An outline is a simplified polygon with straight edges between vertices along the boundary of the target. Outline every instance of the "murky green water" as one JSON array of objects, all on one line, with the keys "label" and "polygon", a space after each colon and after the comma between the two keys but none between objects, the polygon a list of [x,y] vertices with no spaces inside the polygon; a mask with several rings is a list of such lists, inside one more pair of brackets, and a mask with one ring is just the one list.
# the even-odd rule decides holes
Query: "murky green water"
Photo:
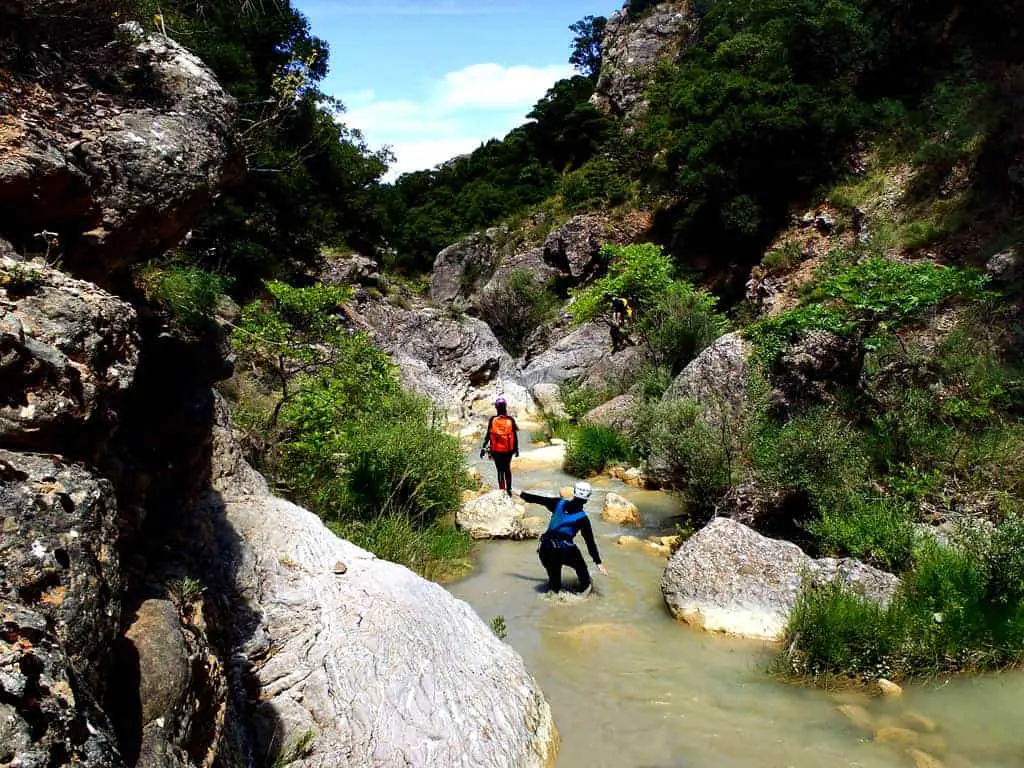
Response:
[{"label": "murky green water", "polygon": [[[1024,766],[1024,676],[1018,674],[958,680],[909,688],[901,699],[886,701],[849,694],[835,694],[772,682],[763,671],[773,652],[772,646],[705,635],[674,622],[664,607],[659,585],[665,560],[644,552],[615,546],[619,534],[645,535],[656,532],[662,520],[676,511],[672,499],[607,481],[599,484],[589,508],[610,577],[594,574],[598,596],[569,604],[554,602],[542,596],[544,577],[532,542],[490,542],[482,545],[475,574],[449,587],[454,594],[470,603],[485,621],[504,615],[508,628],[508,642],[520,652],[550,701],[562,740],[559,768],[662,768],[703,767],[784,768],[928,766],[910,751],[919,748],[949,768],[1012,768]],[[909,711],[933,720],[938,730],[925,734],[919,723],[915,744],[874,743],[871,734],[850,723],[836,708],[845,702],[864,707],[878,726],[903,726]],[[612,489],[639,504],[648,530],[638,531],[608,525],[599,518],[604,493]],[[515,477],[517,487],[552,493],[572,480],[553,468]],[[493,466],[480,462],[485,478],[493,482]]]}]

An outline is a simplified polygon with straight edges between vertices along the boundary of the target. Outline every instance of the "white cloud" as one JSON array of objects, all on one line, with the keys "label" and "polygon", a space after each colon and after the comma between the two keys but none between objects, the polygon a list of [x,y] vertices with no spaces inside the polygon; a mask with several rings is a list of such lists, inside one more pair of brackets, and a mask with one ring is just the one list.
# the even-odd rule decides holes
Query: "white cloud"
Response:
[{"label": "white cloud", "polygon": [[442,78],[425,84],[422,99],[381,100],[372,90],[355,92],[341,98],[348,108],[342,119],[348,126],[361,130],[372,146],[390,146],[397,159],[387,177],[392,179],[405,172],[430,168],[455,156],[471,151],[488,139],[501,136],[524,121],[527,113],[556,81],[572,74],[571,67],[558,65],[542,67],[504,66],[493,63],[480,63],[446,74]]}]

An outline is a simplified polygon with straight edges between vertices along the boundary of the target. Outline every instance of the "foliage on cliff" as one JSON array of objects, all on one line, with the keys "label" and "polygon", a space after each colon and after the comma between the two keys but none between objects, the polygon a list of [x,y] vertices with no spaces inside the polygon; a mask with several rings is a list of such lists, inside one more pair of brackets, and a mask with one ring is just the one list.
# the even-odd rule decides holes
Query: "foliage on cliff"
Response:
[{"label": "foliage on cliff", "polygon": [[307,18],[288,0],[259,3],[240,3],[236,0],[210,0],[200,3],[175,0],[159,3],[141,0],[142,16],[155,31],[164,31],[201,57],[211,67],[224,87],[238,100],[240,136],[249,171],[242,185],[228,191],[194,230],[186,249],[192,261],[206,268],[235,278],[234,289],[241,296],[249,295],[265,278],[298,279],[317,261],[322,245],[343,245],[372,249],[379,244],[382,233],[379,217],[374,215],[380,178],[386,169],[387,156],[369,150],[359,133],[339,122],[343,106],[320,91],[318,86],[328,72],[328,45],[312,33]]},{"label": "foliage on cliff", "polygon": [[395,365],[363,335],[349,332],[344,326],[341,306],[346,291],[319,285],[299,289],[273,281],[266,286],[271,298],[246,306],[233,338],[235,348],[249,372],[236,381],[236,420],[253,442],[258,464],[283,494],[317,513],[348,539],[424,572],[436,573],[458,566],[468,553],[468,541],[441,524],[455,513],[466,478],[458,443],[444,432],[427,402],[401,389]]}]

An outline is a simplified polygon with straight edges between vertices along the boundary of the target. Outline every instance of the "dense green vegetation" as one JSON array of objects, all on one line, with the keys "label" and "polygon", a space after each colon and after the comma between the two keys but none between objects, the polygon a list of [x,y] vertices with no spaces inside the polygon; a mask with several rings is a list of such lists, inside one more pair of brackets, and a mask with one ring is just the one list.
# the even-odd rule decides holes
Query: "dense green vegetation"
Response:
[{"label": "dense green vegetation", "polygon": [[576,169],[593,156],[612,130],[612,124],[588,102],[594,87],[593,80],[583,75],[557,82],[529,113],[529,121],[500,140],[491,140],[467,156],[457,157],[437,168],[403,175],[385,197],[390,267],[414,272],[429,270],[438,252],[463,236],[542,201],[555,192],[562,173]]},{"label": "dense green vegetation", "polygon": [[247,433],[262,436],[257,452],[261,468],[286,495],[323,517],[337,532],[378,554],[437,577],[461,569],[469,552],[469,539],[450,525],[466,480],[464,461],[456,441],[442,430],[428,403],[401,389],[394,364],[361,335],[347,333],[337,313],[346,292],[320,285],[299,289],[275,282],[267,285],[271,298],[245,307],[233,339],[237,352],[255,373],[238,383],[236,420]]},{"label": "dense green vegetation", "polygon": [[676,278],[673,263],[654,243],[621,247],[608,245],[603,248],[601,254],[607,265],[606,274],[592,283],[573,292],[574,301],[570,309],[577,323],[589,320],[608,311],[610,297],[627,298],[635,311],[629,325],[629,333],[644,345],[650,365],[677,373],[706,347],[727,330],[727,321],[716,310],[717,298],[697,289],[688,281]]},{"label": "dense green vegetation", "polygon": [[596,474],[615,464],[628,463],[633,457],[628,439],[615,430],[608,427],[596,425],[583,425],[573,431],[566,444],[565,471],[575,476],[586,476]]}]

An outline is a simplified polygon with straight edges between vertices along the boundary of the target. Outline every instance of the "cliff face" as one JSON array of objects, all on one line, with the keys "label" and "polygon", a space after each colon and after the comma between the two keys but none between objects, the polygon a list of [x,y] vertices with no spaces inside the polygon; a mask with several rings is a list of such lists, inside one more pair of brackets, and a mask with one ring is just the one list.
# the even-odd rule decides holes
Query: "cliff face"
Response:
[{"label": "cliff face", "polygon": [[650,83],[654,68],[662,61],[676,56],[696,29],[699,20],[690,0],[666,0],[636,15],[629,13],[629,3],[609,18],[603,43],[601,71],[592,102],[602,111],[615,116],[630,119],[642,114],[645,107],[644,92]]},{"label": "cliff face", "polygon": [[558,742],[547,703],[519,657],[447,591],[335,538],[312,514],[270,495],[264,481],[241,460],[212,385],[232,372],[220,333],[184,337],[130,287],[128,266],[157,258],[187,232],[203,209],[240,170],[232,132],[233,102],[201,62],[168,38],[145,37],[137,25],[112,26],[103,3],[0,1],[0,270],[0,764],[37,768],[189,768],[204,766],[468,765],[541,766],[551,764]]}]

